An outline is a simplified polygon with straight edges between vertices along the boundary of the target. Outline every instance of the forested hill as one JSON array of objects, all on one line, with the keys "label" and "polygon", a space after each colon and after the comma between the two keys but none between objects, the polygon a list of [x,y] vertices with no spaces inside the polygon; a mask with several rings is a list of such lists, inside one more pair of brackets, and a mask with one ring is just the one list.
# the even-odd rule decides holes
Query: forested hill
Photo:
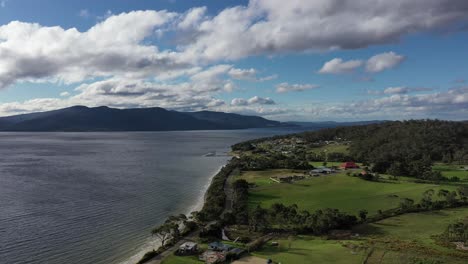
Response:
[{"label": "forested hill", "polygon": [[5,117],[0,117],[0,131],[158,131],[181,130],[204,130],[260,128],[286,126],[286,124],[256,116],[249,116],[219,112],[192,112],[194,113],[172,111],[157,107],[151,108],[125,109],[118,109],[106,107],[97,107],[91,108],[83,106],[76,106],[52,111],[27,114]]},{"label": "forested hill", "polygon": [[[450,163],[468,164],[468,122],[462,122],[431,120],[412,120],[410,121],[394,121],[360,126],[340,127],[284,136],[241,143],[233,146],[234,150],[244,150],[255,149],[255,144],[262,141],[284,138],[301,138],[305,142],[302,147],[297,146],[298,151],[306,146],[306,153],[297,156],[308,156],[307,151],[329,144],[330,140],[334,144],[347,145],[347,156],[340,155],[343,159],[361,162],[368,166],[372,171],[380,173],[388,173],[394,175],[404,175],[427,179],[439,177],[431,173],[432,162],[439,161]],[[340,156],[333,153],[328,152],[327,157]],[[336,162],[345,160],[332,160]]]},{"label": "forested hill", "polygon": [[468,122],[459,122],[432,120],[412,120],[402,122],[398,121],[381,123],[362,126],[342,127],[322,130],[314,132],[306,132],[302,134],[303,138],[308,142],[312,142],[339,139],[343,141],[350,141],[350,155],[356,160],[365,162],[374,163],[380,162],[387,163],[394,161],[419,160],[418,159],[428,158],[434,161],[452,160],[468,149]]}]

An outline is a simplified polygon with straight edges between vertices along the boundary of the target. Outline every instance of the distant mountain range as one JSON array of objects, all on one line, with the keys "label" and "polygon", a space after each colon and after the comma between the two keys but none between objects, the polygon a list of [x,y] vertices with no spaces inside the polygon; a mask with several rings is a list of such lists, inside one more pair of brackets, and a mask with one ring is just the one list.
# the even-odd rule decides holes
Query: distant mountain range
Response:
[{"label": "distant mountain range", "polygon": [[67,108],[50,111],[4,117],[0,117],[0,131],[35,131],[39,132],[56,131],[163,131],[198,130],[221,130],[254,128],[301,127],[312,130],[342,126],[362,125],[374,123],[379,123],[383,121],[336,122],[332,121],[318,122],[281,122],[269,120],[258,116],[251,116],[229,113],[208,111],[190,112],[179,112],[157,107],[151,108],[117,109],[104,106],[98,107],[74,106]]},{"label": "distant mountain range", "polygon": [[5,117],[0,117],[0,131],[161,131],[184,130],[212,130],[279,127],[293,125],[269,120],[256,116],[248,116],[229,113],[205,111],[197,112],[182,112],[172,111],[161,108],[116,109],[103,106],[91,108],[83,106],[76,106],[52,111],[27,114]]}]

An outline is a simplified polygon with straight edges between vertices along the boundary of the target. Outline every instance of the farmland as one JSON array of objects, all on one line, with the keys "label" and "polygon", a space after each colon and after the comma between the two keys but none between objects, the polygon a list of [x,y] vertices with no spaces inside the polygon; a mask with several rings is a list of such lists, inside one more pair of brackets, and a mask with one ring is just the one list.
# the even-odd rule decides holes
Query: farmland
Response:
[{"label": "farmland", "polygon": [[268,207],[275,203],[282,203],[288,205],[297,204],[300,209],[312,211],[327,208],[334,208],[351,213],[356,213],[362,209],[368,210],[370,214],[375,214],[379,210],[385,210],[398,207],[402,198],[409,198],[419,202],[424,191],[431,189],[437,190],[441,189],[454,190],[455,186],[448,186],[433,184],[425,184],[402,181],[388,182],[378,182],[366,181],[359,178],[347,176],[344,172],[316,177],[311,178],[289,184],[285,183],[275,183],[269,180],[270,177],[277,176],[291,171],[277,170],[270,170],[268,171],[252,171],[244,172],[237,178],[245,179],[258,185],[249,191],[249,204],[251,208],[260,205],[263,207]]}]

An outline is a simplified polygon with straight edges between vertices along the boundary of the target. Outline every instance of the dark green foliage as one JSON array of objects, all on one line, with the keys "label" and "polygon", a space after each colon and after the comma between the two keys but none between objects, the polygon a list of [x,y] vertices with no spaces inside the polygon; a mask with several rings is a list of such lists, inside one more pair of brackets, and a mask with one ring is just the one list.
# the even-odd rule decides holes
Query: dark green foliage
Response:
[{"label": "dark green foliage", "polygon": [[366,210],[360,210],[359,213],[359,217],[360,217],[362,222],[365,222],[366,218],[367,220],[368,211]]},{"label": "dark green foliage", "polygon": [[468,148],[468,122],[457,122],[433,120],[412,120],[404,121],[388,122],[363,126],[342,127],[312,132],[307,132],[302,135],[307,142],[315,142],[339,138],[343,140],[351,141],[350,150],[350,156],[358,161],[373,164],[372,171],[380,173],[387,173],[397,176],[406,175],[434,181],[445,179],[439,174],[431,171],[432,161],[453,160],[461,164],[465,161]]},{"label": "dark green foliage", "polygon": [[414,200],[407,198],[403,198],[400,202],[400,210],[404,212],[406,212],[412,210],[414,205]]},{"label": "dark green foliage", "polygon": [[464,185],[465,186],[460,186],[457,191],[460,198],[464,203],[468,202],[468,186]]},{"label": "dark green foliage", "polygon": [[268,211],[264,209],[259,206],[257,206],[251,213],[249,221],[249,230],[254,232],[259,231],[263,231],[268,225],[268,221],[267,217]]},{"label": "dark green foliage", "polygon": [[[178,241],[182,235],[180,231],[180,226],[184,226],[186,228],[192,226],[193,222],[189,222],[187,218],[184,214],[182,214],[175,216],[169,216],[163,224],[159,226],[152,229],[151,234],[157,236],[161,241],[162,247],[166,246],[166,242],[170,239],[174,241]],[[184,233],[191,231],[189,230],[187,231],[183,230]]]},{"label": "dark green foliage", "polygon": [[275,229],[278,231],[294,231],[302,233],[310,233],[316,235],[322,235],[334,229],[347,229],[358,223],[357,217],[338,211],[340,210],[327,208],[328,209],[318,210],[312,213],[305,211],[298,211],[298,207],[295,205],[287,206],[277,203],[272,205],[268,210],[258,207],[252,213],[256,216],[251,217],[251,221],[255,218],[256,223],[251,223],[251,225],[256,225],[262,229]]},{"label": "dark green foliage", "polygon": [[234,182],[233,187],[233,212],[235,219],[236,223],[241,224],[247,224],[248,222],[248,193],[249,185],[247,181],[241,179]]},{"label": "dark green foliage", "polygon": [[354,159],[350,156],[343,153],[337,152],[331,152],[327,154],[327,159],[328,161],[339,162],[344,162],[353,160]]},{"label": "dark green foliage", "polygon": [[239,159],[234,158],[229,161],[227,165],[222,168],[214,177],[206,193],[205,202],[202,211],[198,212],[197,217],[199,221],[204,222],[219,219],[224,209],[224,205],[226,197],[224,190],[224,186],[225,182],[228,177],[239,165]]},{"label": "dark green foliage", "polygon": [[223,237],[222,236],[222,227],[223,227],[221,222],[214,222],[209,224],[200,230],[200,232],[199,236],[202,238],[215,238],[215,239]]},{"label": "dark green foliage", "polygon": [[236,144],[231,147],[233,151],[247,151],[255,149],[255,148],[250,141],[246,141],[244,142],[243,142]]},{"label": "dark green foliage", "polygon": [[442,236],[442,237],[448,241],[455,242],[468,242],[468,218],[461,221],[459,221],[449,225]]},{"label": "dark green foliage", "polygon": [[278,155],[271,156],[261,155],[243,156],[241,160],[241,168],[248,170],[255,170],[278,169],[295,169],[306,170],[314,168],[303,158],[302,159],[295,156],[288,156],[277,154]]}]

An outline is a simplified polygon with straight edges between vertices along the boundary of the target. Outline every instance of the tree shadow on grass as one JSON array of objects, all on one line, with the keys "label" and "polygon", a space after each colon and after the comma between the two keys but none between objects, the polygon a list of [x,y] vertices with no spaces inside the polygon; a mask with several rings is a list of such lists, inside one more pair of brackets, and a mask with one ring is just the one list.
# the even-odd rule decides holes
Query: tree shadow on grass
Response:
[{"label": "tree shadow on grass", "polygon": [[361,225],[354,228],[353,227],[353,232],[364,235],[384,235],[388,233],[382,229],[384,228],[382,228],[377,225],[364,224],[366,225]]}]

